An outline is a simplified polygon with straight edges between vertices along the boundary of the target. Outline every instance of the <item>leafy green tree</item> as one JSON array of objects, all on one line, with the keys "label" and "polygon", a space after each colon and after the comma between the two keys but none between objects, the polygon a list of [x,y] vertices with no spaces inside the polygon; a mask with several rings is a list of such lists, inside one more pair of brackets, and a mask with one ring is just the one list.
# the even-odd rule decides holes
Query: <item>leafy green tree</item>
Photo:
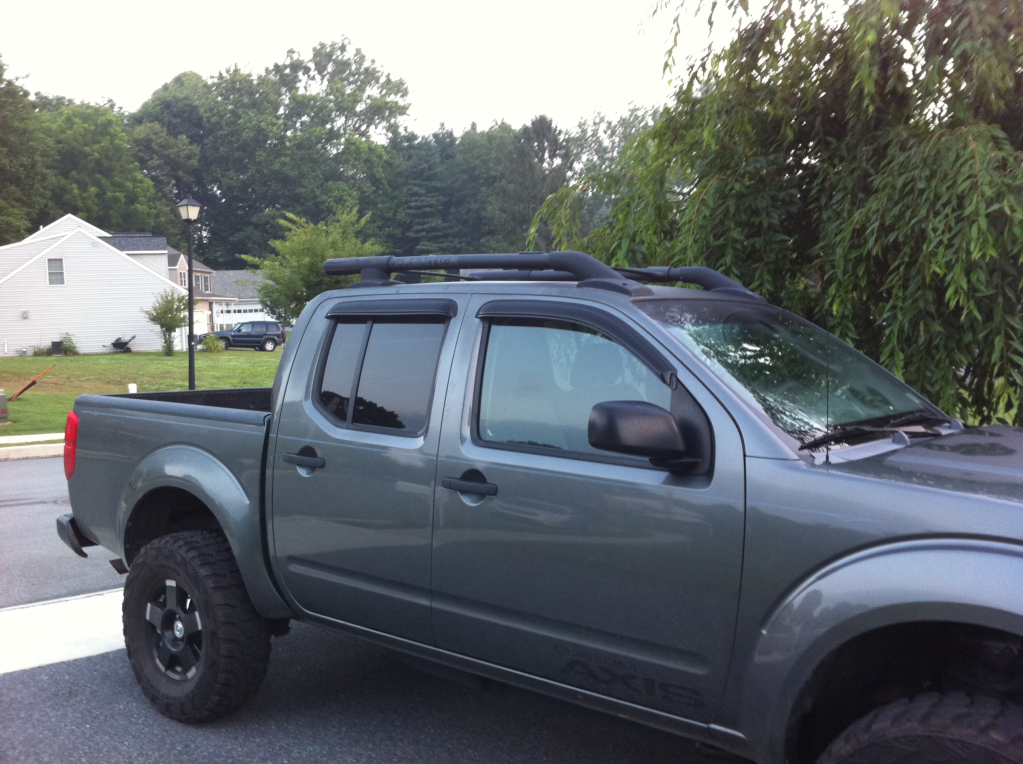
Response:
[{"label": "leafy green tree", "polygon": [[163,353],[167,356],[172,356],[174,352],[175,338],[174,334],[176,330],[187,326],[188,299],[186,294],[180,293],[172,289],[167,289],[159,294],[151,307],[142,311],[148,320],[160,329],[162,337]]},{"label": "leafy green tree", "polygon": [[459,137],[455,152],[452,185],[452,208],[450,220],[455,233],[456,247],[459,251],[480,253],[514,251],[522,246],[514,228],[511,237],[500,229],[496,212],[501,204],[498,193],[504,190],[501,184],[510,171],[516,150],[517,138],[515,129],[504,121],[480,131],[474,124]]},{"label": "leafy green tree", "polygon": [[[399,166],[393,191],[396,197],[390,207],[390,213],[394,218],[387,221],[387,228],[393,233],[386,241],[390,253],[406,256],[455,252],[459,247],[451,220],[453,185],[453,170],[456,142],[452,131],[442,128],[430,136],[418,136],[410,132],[392,139],[389,148]],[[374,210],[372,220],[378,216]]]},{"label": "leafy green tree", "polygon": [[153,229],[167,235],[176,246],[183,246],[180,219],[175,207],[178,201],[192,191],[199,158],[199,147],[191,144],[183,134],[172,138],[163,125],[156,122],[146,122],[129,128],[129,139],[133,158],[138,164],[143,174],[153,183],[154,189],[153,205],[161,214]]},{"label": "leafy green tree", "polygon": [[46,199],[47,167],[51,148],[28,93],[13,80],[5,77],[5,66],[0,58],[0,246],[18,240],[24,236]]},{"label": "leafy green tree", "polygon": [[[632,141],[613,170],[588,175],[547,201],[538,219],[552,222],[556,244],[587,249],[614,264],[704,264],[724,271],[776,302],[816,320],[880,361],[950,412],[986,422],[1000,416],[1023,425],[1023,319],[1021,300],[1023,237],[1023,4],[1018,0],[854,0],[838,15],[822,0],[769,0],[761,16],[749,17],[745,0],[727,0],[723,5],[741,21],[733,42],[692,62],[662,120]],[[580,201],[591,191],[614,199],[607,221],[586,236],[579,222]]]},{"label": "leafy green tree", "polygon": [[161,216],[154,200],[154,185],[143,173],[133,157],[127,131],[121,118],[108,106],[84,104],[70,104],[53,111],[40,112],[40,117],[54,147],[54,154],[49,181],[49,201],[35,221],[41,224],[48,223],[66,213],[73,213],[106,230],[150,230]]},{"label": "leafy green tree", "polygon": [[281,223],[286,232],[283,239],[270,242],[275,253],[263,258],[252,256],[242,256],[253,272],[257,272],[267,281],[256,287],[263,307],[280,322],[288,324],[293,322],[312,298],[325,291],[340,288],[352,282],[352,277],[327,276],[324,272],[324,263],[329,259],[380,255],[381,247],[373,241],[362,241],[359,235],[366,219],[359,219],[355,207],[340,210],[324,223],[313,224],[295,215],[286,213]]},{"label": "leafy green tree", "polygon": [[[530,224],[546,198],[566,185],[573,165],[573,156],[568,138],[548,117],[540,115],[517,131],[514,151],[503,176],[497,185],[492,207],[498,233],[497,238],[506,247],[504,251],[524,250],[530,233]],[[548,251],[553,243],[551,231],[545,220],[538,223],[533,246]]]},{"label": "leafy green tree", "polygon": [[212,265],[232,265],[237,252],[266,255],[268,242],[284,232],[279,223],[285,211],[313,221],[325,221],[338,207],[358,205],[371,209],[381,201],[378,188],[387,183],[388,159],[383,142],[397,127],[397,121],[407,110],[405,84],[380,71],[364,53],[344,41],[317,45],[307,59],[290,50],[284,61],[254,75],[233,67],[201,85],[187,72],[158,90],[131,119],[139,123],[160,122],[171,136],[183,135],[201,149],[192,194],[206,206],[199,251]]},{"label": "leafy green tree", "polygon": [[204,111],[212,97],[210,85],[204,78],[193,72],[183,72],[157,89],[137,111],[127,116],[127,122],[130,127],[136,127],[144,123],[153,122],[162,125],[171,137],[183,136],[193,145],[202,145],[205,135]]},{"label": "leafy green tree", "polygon": [[[570,132],[567,137],[574,164],[570,176],[572,180],[582,177],[591,177],[606,174],[614,168],[619,158],[632,139],[652,126],[658,118],[662,109],[631,106],[629,111],[615,119],[609,118],[598,112],[591,119],[580,121],[575,130]],[[612,197],[591,187],[579,199],[578,221],[582,232],[588,233],[598,226],[611,212]]]}]

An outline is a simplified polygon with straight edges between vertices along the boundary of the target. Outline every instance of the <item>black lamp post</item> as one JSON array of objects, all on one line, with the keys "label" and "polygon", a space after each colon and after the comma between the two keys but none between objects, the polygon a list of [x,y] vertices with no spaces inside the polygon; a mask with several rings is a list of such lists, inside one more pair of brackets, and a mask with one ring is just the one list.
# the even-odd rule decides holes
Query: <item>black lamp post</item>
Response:
[{"label": "black lamp post", "polygon": [[194,310],[193,290],[194,286],[192,248],[192,226],[197,219],[201,210],[201,205],[189,195],[176,206],[182,219],[187,224],[188,252],[188,343],[189,361],[189,390],[195,390],[195,355]]}]

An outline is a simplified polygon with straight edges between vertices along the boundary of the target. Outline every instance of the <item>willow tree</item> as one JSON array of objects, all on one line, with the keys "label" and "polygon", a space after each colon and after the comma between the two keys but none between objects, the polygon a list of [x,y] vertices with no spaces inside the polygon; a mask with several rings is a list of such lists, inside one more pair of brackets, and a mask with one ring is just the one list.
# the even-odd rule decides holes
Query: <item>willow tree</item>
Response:
[{"label": "willow tree", "polygon": [[[726,0],[721,5],[738,23],[731,43],[689,62],[681,86],[659,122],[634,140],[613,170],[589,175],[549,198],[540,214],[554,225],[557,246],[586,249],[614,265],[703,264],[722,270],[781,305],[821,323],[898,374],[950,412],[981,421],[1003,419],[1023,425],[1023,318],[1020,301],[1023,267],[1023,0],[858,0],[837,13],[822,0],[769,0],[761,16],[748,15],[746,0]],[[578,209],[595,192],[614,198],[609,216],[592,232],[580,231]]]}]

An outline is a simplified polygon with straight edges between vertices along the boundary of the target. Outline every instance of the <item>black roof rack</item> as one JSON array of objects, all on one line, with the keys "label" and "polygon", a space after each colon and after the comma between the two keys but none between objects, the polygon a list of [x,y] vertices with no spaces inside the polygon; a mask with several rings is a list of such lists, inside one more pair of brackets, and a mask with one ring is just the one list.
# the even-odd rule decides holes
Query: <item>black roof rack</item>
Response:
[{"label": "black roof rack", "polygon": [[473,269],[494,269],[471,272],[460,277],[478,281],[576,281],[580,287],[603,289],[636,296],[651,295],[652,291],[636,282],[689,283],[711,290],[758,297],[734,280],[710,268],[695,266],[672,268],[664,267],[642,268],[613,268],[582,252],[558,251],[496,254],[431,255],[406,257],[392,256],[335,259],[327,260],[323,268],[328,275],[348,275],[361,274],[361,280],[350,287],[366,287],[400,284],[390,278],[392,273],[421,273],[425,271]]}]

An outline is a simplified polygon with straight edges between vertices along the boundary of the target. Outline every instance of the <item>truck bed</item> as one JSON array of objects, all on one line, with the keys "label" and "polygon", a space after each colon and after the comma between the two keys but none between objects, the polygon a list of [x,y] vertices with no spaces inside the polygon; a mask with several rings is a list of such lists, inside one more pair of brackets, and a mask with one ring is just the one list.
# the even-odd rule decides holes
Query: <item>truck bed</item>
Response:
[{"label": "truck bed", "polygon": [[269,413],[271,409],[272,387],[254,388],[194,390],[168,391],[114,395],[105,397],[187,404],[211,407],[247,410]]}]

